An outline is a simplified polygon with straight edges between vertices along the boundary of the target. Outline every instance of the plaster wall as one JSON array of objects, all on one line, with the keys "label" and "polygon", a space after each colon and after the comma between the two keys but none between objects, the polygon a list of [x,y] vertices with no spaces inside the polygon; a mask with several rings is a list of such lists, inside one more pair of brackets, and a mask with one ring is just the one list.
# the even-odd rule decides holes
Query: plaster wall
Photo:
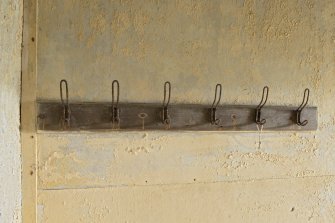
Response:
[{"label": "plaster wall", "polygon": [[0,199],[0,222],[8,223],[21,222],[21,158],[20,133],[19,129],[20,125],[20,89],[21,67],[21,52],[22,30],[22,1],[18,0],[1,0],[0,5],[0,54],[0,101],[1,105],[0,114]]},{"label": "plaster wall", "polygon": [[331,222],[335,217],[335,127],[334,94],[335,76],[335,2],[331,0],[314,1],[310,0],[224,0],[198,1],[178,0],[169,1],[149,0],[140,1],[122,0],[72,0],[38,1],[37,72],[37,94],[39,99],[59,100],[59,81],[64,78],[69,82],[70,101],[111,101],[111,82],[118,78],[121,87],[120,100],[124,102],[162,102],[163,84],[168,79],[172,84],[172,103],[212,103],[215,83],[223,83],[223,104],[259,104],[263,85],[270,86],[269,105],[300,105],[305,87],[311,88],[310,104],[319,107],[319,126],[316,132],[265,132],[261,134],[261,147],[258,147],[259,133],[181,133],[149,132],[115,133],[38,133],[38,222],[261,222]]}]

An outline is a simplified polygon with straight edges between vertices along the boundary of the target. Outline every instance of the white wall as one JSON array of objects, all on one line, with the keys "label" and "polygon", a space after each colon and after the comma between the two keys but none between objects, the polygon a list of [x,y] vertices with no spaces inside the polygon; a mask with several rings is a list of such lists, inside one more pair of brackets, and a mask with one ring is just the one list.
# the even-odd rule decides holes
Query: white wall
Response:
[{"label": "white wall", "polygon": [[21,50],[22,28],[22,0],[1,0],[0,3],[0,108],[0,196],[0,223],[6,223],[21,222],[21,160],[20,133],[19,129],[20,125],[20,88],[21,66]]}]

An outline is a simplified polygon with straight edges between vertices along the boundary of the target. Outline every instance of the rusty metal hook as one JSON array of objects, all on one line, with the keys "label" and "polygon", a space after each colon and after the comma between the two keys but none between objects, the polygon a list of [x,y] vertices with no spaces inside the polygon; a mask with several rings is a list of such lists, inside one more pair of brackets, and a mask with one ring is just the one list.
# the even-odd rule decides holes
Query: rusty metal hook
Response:
[{"label": "rusty metal hook", "polygon": [[[68,127],[70,126],[71,112],[69,104],[68,86],[67,80],[63,79],[60,81],[60,93],[61,101],[63,108],[63,124],[66,124],[67,128]],[[65,84],[65,88],[66,100],[64,103],[63,90],[63,84]]]},{"label": "rusty metal hook", "polygon": [[308,103],[310,90],[307,87],[304,91],[304,95],[303,100],[301,104],[297,110],[296,109],[297,117],[296,124],[299,126],[306,126],[308,124],[308,120],[301,121],[301,114],[304,108],[306,107],[307,103]]},{"label": "rusty metal hook", "polygon": [[[116,123],[119,124],[120,120],[120,116],[119,118],[120,113],[119,104],[119,95],[120,91],[119,88],[119,84],[118,80],[114,80],[112,83],[112,123]],[[115,100],[115,84],[117,89],[116,90],[116,103]]]},{"label": "rusty metal hook", "polygon": [[[221,84],[217,84],[215,90],[215,95],[213,103],[212,104],[210,117],[212,126],[213,125],[219,125],[220,121],[220,119],[217,119],[216,116],[216,110],[219,103],[221,99],[222,87],[222,85]],[[219,91],[218,101],[217,99],[217,95]]]},{"label": "rusty metal hook", "polygon": [[[163,105],[162,116],[162,120],[163,124],[165,124],[169,125],[171,120],[170,121],[170,117],[168,111],[168,106],[170,102],[171,90],[171,83],[168,81],[167,80],[164,84],[164,96]],[[168,85],[168,97],[166,100],[166,95],[167,87]]]},{"label": "rusty metal hook", "polygon": [[263,88],[263,92],[261,101],[257,107],[256,110],[256,118],[255,122],[259,125],[264,125],[266,123],[266,119],[261,119],[261,111],[263,107],[266,103],[268,98],[269,88],[270,87],[266,86]]}]

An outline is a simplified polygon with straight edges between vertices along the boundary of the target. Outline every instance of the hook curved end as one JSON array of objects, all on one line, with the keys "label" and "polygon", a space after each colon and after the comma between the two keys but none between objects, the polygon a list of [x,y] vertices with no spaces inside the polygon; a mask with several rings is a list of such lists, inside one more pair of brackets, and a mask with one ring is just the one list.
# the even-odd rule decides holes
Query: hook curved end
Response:
[{"label": "hook curved end", "polygon": [[309,100],[309,96],[310,92],[309,88],[306,88],[304,91],[304,93],[303,100],[301,104],[296,111],[297,113],[297,117],[296,124],[299,126],[306,126],[308,124],[308,120],[301,121],[301,114],[305,107],[306,107]]},{"label": "hook curved end", "polygon": [[171,121],[170,118],[166,118],[163,122],[163,124],[170,125]]},{"label": "hook curved end", "polygon": [[211,125],[220,125],[221,121],[221,119],[218,119],[216,116],[216,107],[212,107],[210,110],[210,121]]},{"label": "hook curved end", "polygon": [[220,125],[221,121],[220,119],[216,119],[212,121],[211,124],[214,125],[218,125],[216,126]]},{"label": "hook curved end", "polygon": [[263,125],[266,124],[266,119],[262,119],[258,121],[255,122],[259,125]]},{"label": "hook curved end", "polygon": [[261,111],[264,106],[266,103],[268,99],[269,89],[268,85],[267,87],[266,85],[263,89],[262,97],[260,102],[256,109],[256,118],[255,122],[259,125],[264,125],[266,123],[266,119],[261,119]]},{"label": "hook curved end", "polygon": [[222,85],[218,83],[217,85],[216,83],[215,91],[214,100],[211,107],[210,112],[210,123],[213,125],[219,125],[221,121],[221,120],[216,118],[216,111],[217,107],[219,104],[221,99],[222,91]]},{"label": "hook curved end", "polygon": [[301,121],[301,111],[297,111],[297,119],[296,124],[299,126],[306,126],[308,124],[308,120]]},{"label": "hook curved end", "polygon": [[162,123],[166,125],[169,125],[171,122],[170,115],[169,117],[168,107],[166,106],[167,107],[163,107],[162,114]]},{"label": "hook curved end", "polygon": [[298,122],[297,125],[300,126],[306,126],[308,124],[308,120],[304,120],[303,122]]}]

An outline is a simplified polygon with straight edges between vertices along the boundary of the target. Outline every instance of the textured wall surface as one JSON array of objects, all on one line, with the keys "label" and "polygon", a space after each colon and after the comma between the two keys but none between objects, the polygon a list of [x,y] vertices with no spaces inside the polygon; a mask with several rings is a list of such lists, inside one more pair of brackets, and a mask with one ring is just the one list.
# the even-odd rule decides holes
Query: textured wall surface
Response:
[{"label": "textured wall surface", "polygon": [[270,222],[331,222],[335,217],[335,113],[334,108],[335,64],[335,1],[331,0],[258,0],[193,1],[183,0],[164,1],[154,0],[137,1],[125,0],[57,0],[53,1],[39,1],[37,64],[38,98],[59,100],[59,82],[63,77],[69,81],[70,100],[83,101],[111,101],[111,84],[113,79],[119,79],[121,88],[120,100],[132,102],[162,102],[163,84],[168,79],[172,84],[172,103],[212,103],[215,85],[219,81],[223,86],[223,104],[258,104],[263,86],[270,86],[269,105],[300,105],[305,87],[311,88],[310,104],[319,107],[319,129],[314,132],[285,133],[275,132],[261,134],[261,147],[258,146],[259,133],[174,133],[152,132],[112,133],[38,133],[38,217],[40,222]]},{"label": "textured wall surface", "polygon": [[0,5],[0,92],[0,101],[1,105],[0,114],[0,199],[0,222],[6,223],[21,222],[21,162],[20,155],[21,153],[19,128],[20,124],[20,88],[21,66],[21,51],[22,29],[22,1],[18,0],[1,0]]}]

